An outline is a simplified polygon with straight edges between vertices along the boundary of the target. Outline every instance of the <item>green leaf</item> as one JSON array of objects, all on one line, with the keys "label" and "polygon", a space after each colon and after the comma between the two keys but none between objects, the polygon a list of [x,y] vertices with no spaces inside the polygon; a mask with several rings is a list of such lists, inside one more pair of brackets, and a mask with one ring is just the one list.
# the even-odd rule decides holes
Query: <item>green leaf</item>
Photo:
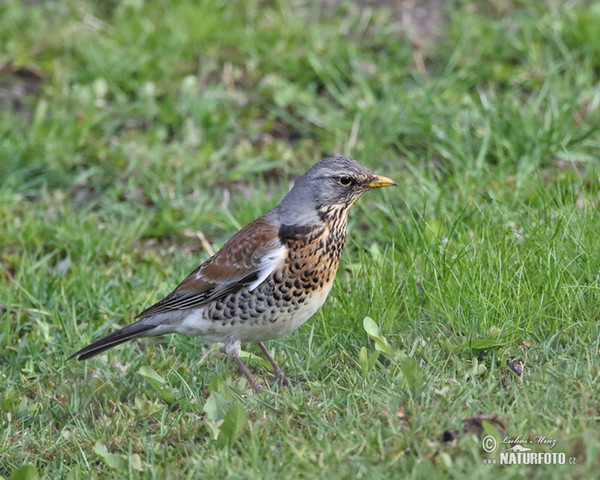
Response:
[{"label": "green leaf", "polygon": [[369,336],[375,343],[375,348],[387,354],[391,354],[391,347],[388,342],[386,338],[383,336],[374,320],[367,316],[363,320],[363,327],[366,332]]},{"label": "green leaf", "polygon": [[364,377],[366,378],[367,375],[374,366],[379,356],[380,350],[375,350],[369,357],[366,347],[362,347],[359,353],[359,365],[361,368]]},{"label": "green leaf", "polygon": [[172,391],[168,390],[162,390],[158,392],[163,400],[164,401],[168,404],[172,404],[175,400],[175,396]]},{"label": "green leaf", "polygon": [[447,342],[447,348],[453,353],[472,350],[477,351],[493,350],[507,345],[509,342],[501,342],[497,339],[491,338],[486,339],[471,339],[463,343],[458,344]]},{"label": "green leaf", "polygon": [[143,365],[139,370],[139,374],[147,380],[153,388],[161,397],[164,401],[168,403],[172,403],[175,399],[174,395],[171,390],[162,387],[167,383],[166,379],[165,379],[152,369]]},{"label": "green leaf", "polygon": [[208,390],[212,393],[218,393],[222,395],[226,396],[227,390],[225,386],[224,380],[222,376],[216,373],[211,379],[208,385]]},{"label": "green leaf", "polygon": [[442,222],[436,219],[431,219],[426,222],[423,232],[425,239],[429,242],[436,240],[441,236],[444,230]]},{"label": "green leaf", "polygon": [[166,382],[166,380],[152,369],[146,366],[142,366],[139,370],[140,375],[147,379],[151,383],[156,383],[163,386]]},{"label": "green leaf", "polygon": [[496,427],[493,424],[486,420],[482,420],[481,424],[483,430],[486,434],[494,436],[499,444],[501,440],[501,436],[500,433]]},{"label": "green leaf", "polygon": [[500,342],[495,339],[473,339],[464,344],[469,348],[475,350],[485,350],[497,348],[501,347],[507,344],[507,342]]},{"label": "green leaf", "polygon": [[471,361],[471,367],[468,371],[466,375],[477,376],[481,375],[487,372],[487,368],[485,364],[480,364],[477,358],[478,357],[473,357]]},{"label": "green leaf", "polygon": [[246,351],[242,350],[240,352],[240,358],[244,361],[251,360],[256,363],[257,363],[263,367],[263,368],[268,369],[272,368],[271,364],[266,360],[261,357]]},{"label": "green leaf", "polygon": [[363,319],[363,327],[366,332],[371,338],[381,336],[379,328],[375,322],[374,320],[367,316]]},{"label": "green leaf", "polygon": [[7,480],[37,480],[40,478],[37,470],[34,465],[24,465],[14,470],[13,470]]},{"label": "green leaf", "polygon": [[421,388],[424,383],[424,377],[423,373],[416,360],[408,356],[401,364],[401,369],[407,384],[411,392],[415,393]]},{"label": "green leaf", "polygon": [[244,409],[242,405],[238,403],[234,403],[226,415],[222,425],[218,440],[222,446],[233,444],[237,439],[247,424],[247,417]]},{"label": "green leaf", "polygon": [[368,366],[369,371],[373,368],[378,359],[380,352],[379,350],[375,350],[369,357]]},{"label": "green leaf", "polygon": [[143,471],[143,466],[141,458],[139,454],[133,454],[129,456],[129,464],[132,469],[139,471]]},{"label": "green leaf", "polygon": [[94,451],[103,461],[110,469],[117,471],[123,471],[126,467],[126,463],[124,459],[119,455],[108,452],[106,446],[99,442],[95,442]]},{"label": "green leaf", "polygon": [[381,251],[380,245],[376,243],[372,243],[369,248],[369,252],[374,262],[380,265],[384,263],[385,263],[385,257]]},{"label": "green leaf", "polygon": [[227,400],[221,395],[219,393],[213,392],[208,398],[203,406],[203,410],[206,414],[209,420],[216,421],[224,419],[228,411],[229,406]]},{"label": "green leaf", "polygon": [[368,373],[369,369],[369,362],[368,355],[366,347],[363,346],[360,351],[359,354],[359,365],[365,378]]}]

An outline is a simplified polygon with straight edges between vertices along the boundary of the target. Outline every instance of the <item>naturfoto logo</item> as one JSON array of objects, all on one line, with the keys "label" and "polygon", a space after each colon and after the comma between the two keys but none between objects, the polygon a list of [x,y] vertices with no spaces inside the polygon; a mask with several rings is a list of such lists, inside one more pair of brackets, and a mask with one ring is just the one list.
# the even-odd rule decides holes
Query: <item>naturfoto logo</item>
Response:
[{"label": "naturfoto logo", "polygon": [[534,452],[529,445],[543,445],[552,450],[556,445],[556,440],[542,435],[531,438],[528,438],[520,435],[516,437],[505,436],[502,440],[502,445],[509,447],[498,452],[498,440],[492,435],[487,435],[482,438],[482,448],[487,454],[498,453],[498,457],[484,458],[482,463],[487,464],[514,465],[553,465],[576,464],[576,457],[566,457],[565,452]]}]

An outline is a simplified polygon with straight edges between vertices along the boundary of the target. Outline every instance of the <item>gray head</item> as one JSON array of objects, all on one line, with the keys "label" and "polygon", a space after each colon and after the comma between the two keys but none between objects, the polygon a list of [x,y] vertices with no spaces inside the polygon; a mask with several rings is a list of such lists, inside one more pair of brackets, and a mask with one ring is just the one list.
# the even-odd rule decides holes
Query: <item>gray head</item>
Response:
[{"label": "gray head", "polygon": [[347,210],[363,193],[372,188],[397,185],[394,181],[384,177],[376,175],[365,166],[351,159],[343,157],[330,157],[319,162],[298,179],[293,188],[274,210],[279,214],[288,217],[293,217],[296,223],[314,224],[319,222],[320,213],[340,209]]}]

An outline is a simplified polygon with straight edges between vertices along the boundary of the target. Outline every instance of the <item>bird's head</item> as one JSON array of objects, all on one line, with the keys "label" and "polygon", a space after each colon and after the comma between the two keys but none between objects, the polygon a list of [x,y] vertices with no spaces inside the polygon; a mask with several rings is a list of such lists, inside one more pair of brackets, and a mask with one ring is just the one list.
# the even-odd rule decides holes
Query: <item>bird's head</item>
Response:
[{"label": "bird's head", "polygon": [[365,166],[351,159],[343,157],[331,157],[318,162],[301,177],[297,181],[293,188],[281,202],[277,208],[287,216],[297,216],[299,221],[307,223],[315,223],[316,219],[324,212],[341,209],[346,210],[359,199],[361,195],[369,189],[397,185],[395,181],[388,178],[376,175]]}]

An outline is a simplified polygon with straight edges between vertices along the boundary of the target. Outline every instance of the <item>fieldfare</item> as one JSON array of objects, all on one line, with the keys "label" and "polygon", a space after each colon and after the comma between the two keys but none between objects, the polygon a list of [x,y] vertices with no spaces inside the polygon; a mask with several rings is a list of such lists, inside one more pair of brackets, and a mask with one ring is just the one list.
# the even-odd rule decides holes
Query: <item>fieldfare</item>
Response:
[{"label": "fieldfare", "polygon": [[219,251],[190,274],[167,296],[138,315],[138,321],[94,342],[71,356],[84,360],[134,338],[176,333],[199,337],[203,343],[223,342],[228,355],[246,376],[254,392],[263,390],[240,357],[241,343],[256,342],[272,365],[279,385],[287,385],[286,376],[261,342],[283,336],[298,328],[322,306],[332,287],[345,241],[348,213],[351,206],[369,189],[397,185],[393,180],[373,174],[368,168],[350,158],[332,157],[318,162],[302,176],[278,205],[234,234]]}]

